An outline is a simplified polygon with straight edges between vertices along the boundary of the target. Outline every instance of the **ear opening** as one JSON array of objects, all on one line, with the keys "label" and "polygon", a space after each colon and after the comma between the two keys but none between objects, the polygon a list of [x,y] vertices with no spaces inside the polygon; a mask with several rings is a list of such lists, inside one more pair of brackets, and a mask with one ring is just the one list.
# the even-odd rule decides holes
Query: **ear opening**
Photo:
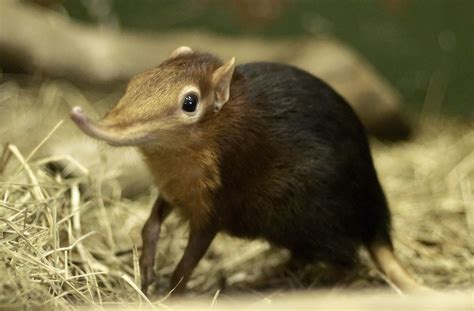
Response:
[{"label": "ear opening", "polygon": [[235,59],[233,56],[229,61],[214,71],[212,79],[214,87],[215,99],[215,107],[217,111],[221,109],[224,104],[229,100],[230,94],[230,86],[235,66]]},{"label": "ear opening", "polygon": [[193,51],[190,47],[186,46],[180,46],[173,51],[168,58],[171,59],[171,58],[175,58],[179,56],[188,54],[193,53]]}]

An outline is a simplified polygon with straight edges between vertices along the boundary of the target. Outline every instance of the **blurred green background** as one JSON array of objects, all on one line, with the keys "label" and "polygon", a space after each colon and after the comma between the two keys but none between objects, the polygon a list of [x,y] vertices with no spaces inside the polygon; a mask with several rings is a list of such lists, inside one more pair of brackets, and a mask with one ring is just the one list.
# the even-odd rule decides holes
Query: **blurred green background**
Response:
[{"label": "blurred green background", "polygon": [[431,90],[441,103],[435,112],[470,118],[474,117],[474,66],[473,62],[474,28],[474,0],[285,0],[266,1],[277,8],[281,4],[285,5],[277,15],[258,21],[252,18],[252,7],[247,13],[237,10],[239,1],[195,0],[103,0],[65,0],[64,6],[71,17],[88,22],[105,24],[123,29],[143,31],[203,30],[231,36],[248,36],[272,38],[315,36],[323,34],[331,34],[353,47],[370,61],[402,94],[407,105],[414,111],[421,111],[431,82]]}]

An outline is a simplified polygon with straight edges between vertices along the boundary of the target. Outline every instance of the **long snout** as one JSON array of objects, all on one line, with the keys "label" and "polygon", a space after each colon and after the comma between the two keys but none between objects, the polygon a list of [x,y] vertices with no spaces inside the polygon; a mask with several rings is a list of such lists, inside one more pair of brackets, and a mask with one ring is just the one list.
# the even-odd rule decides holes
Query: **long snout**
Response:
[{"label": "long snout", "polygon": [[90,120],[85,114],[81,107],[77,106],[71,109],[70,116],[71,118],[84,133],[93,138],[99,139],[104,141],[111,145],[116,146],[126,146],[137,145],[144,141],[144,137],[136,133],[131,133],[131,131],[126,129],[118,129],[118,128],[100,121],[98,122]]},{"label": "long snout", "polygon": [[70,116],[71,118],[82,131],[88,135],[92,137],[100,139],[99,130],[100,127],[98,125],[91,121],[89,119],[84,113],[81,107],[77,106],[71,109]]}]

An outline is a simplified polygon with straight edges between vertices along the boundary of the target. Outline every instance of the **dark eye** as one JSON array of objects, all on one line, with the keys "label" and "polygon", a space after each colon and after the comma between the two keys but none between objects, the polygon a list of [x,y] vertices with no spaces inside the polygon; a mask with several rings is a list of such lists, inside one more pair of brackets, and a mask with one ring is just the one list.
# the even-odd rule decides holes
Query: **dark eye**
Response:
[{"label": "dark eye", "polygon": [[196,110],[198,102],[198,98],[196,95],[192,94],[189,94],[184,97],[184,98],[182,106],[182,110],[186,111],[187,112],[193,112]]}]

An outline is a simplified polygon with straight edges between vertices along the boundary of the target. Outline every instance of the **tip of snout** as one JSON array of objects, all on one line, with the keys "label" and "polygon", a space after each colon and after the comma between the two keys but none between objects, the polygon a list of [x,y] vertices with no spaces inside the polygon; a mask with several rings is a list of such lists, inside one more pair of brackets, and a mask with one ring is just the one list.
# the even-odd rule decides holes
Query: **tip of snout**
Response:
[{"label": "tip of snout", "polygon": [[83,123],[86,121],[86,117],[81,107],[77,106],[71,109],[70,116],[73,121],[77,123]]},{"label": "tip of snout", "polygon": [[136,145],[143,140],[143,135],[138,134],[131,135],[125,130],[121,129],[117,129],[110,125],[111,124],[103,121],[105,120],[96,121],[89,119],[86,114],[81,107],[77,106],[71,109],[70,113],[70,117],[76,124],[78,128],[87,135],[93,138],[101,140],[106,142],[110,145],[117,146],[131,146]]}]

